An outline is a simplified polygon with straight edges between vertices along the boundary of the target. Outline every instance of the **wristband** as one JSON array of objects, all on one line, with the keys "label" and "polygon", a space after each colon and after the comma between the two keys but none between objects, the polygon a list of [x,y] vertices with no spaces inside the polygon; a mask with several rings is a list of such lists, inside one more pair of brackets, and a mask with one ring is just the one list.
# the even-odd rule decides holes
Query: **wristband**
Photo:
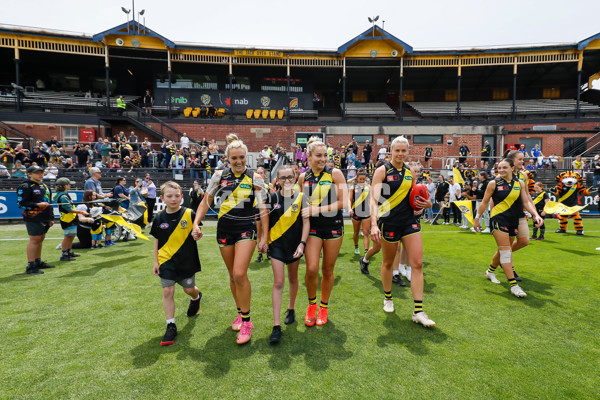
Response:
[{"label": "wristband", "polygon": [[473,219],[479,220],[481,218],[481,214],[477,214],[475,218]]},{"label": "wristband", "polygon": [[306,246],[306,242],[304,241],[300,241],[300,245],[301,244],[305,247]]}]

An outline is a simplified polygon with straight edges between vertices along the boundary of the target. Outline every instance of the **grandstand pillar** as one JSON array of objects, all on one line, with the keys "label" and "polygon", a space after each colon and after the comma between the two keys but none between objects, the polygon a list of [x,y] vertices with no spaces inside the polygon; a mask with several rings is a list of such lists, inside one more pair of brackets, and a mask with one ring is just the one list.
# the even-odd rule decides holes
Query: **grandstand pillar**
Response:
[{"label": "grandstand pillar", "polygon": [[516,120],[516,103],[517,81],[517,57],[514,58],[513,75],[513,84],[512,103],[511,118],[512,120]]},{"label": "grandstand pillar", "polygon": [[577,88],[576,107],[575,118],[579,118],[580,116],[580,106],[581,84],[582,70],[583,56],[583,52],[580,51],[578,54],[578,61],[577,82]]},{"label": "grandstand pillar", "polygon": [[400,66],[399,87],[399,114],[398,118],[401,122],[403,119],[403,58],[401,58],[400,61]]},{"label": "grandstand pillar", "polygon": [[343,62],[343,66],[342,87],[342,120],[345,120],[346,116],[346,59],[344,56]]},{"label": "grandstand pillar", "polygon": [[172,102],[172,72],[171,57],[170,50],[167,50],[168,62],[168,119],[172,119],[172,108],[171,110]]},{"label": "grandstand pillar", "polygon": [[461,119],[461,107],[460,103],[461,95],[461,76],[462,70],[461,72],[460,58],[459,61],[458,71],[457,84],[457,100],[456,115],[456,119],[459,120]]},{"label": "grandstand pillar", "polygon": [[[228,76],[229,80],[230,100],[230,120],[233,121],[234,119],[234,106],[233,89],[233,85],[232,80],[233,82],[232,65],[232,59],[233,58],[229,57],[229,74]],[[288,112],[289,114],[289,109]]]},{"label": "grandstand pillar", "polygon": [[106,107],[107,115],[110,115],[110,76],[109,55],[108,46],[105,46],[105,76],[106,98]]},{"label": "grandstand pillar", "polygon": [[15,70],[16,74],[15,79],[15,83],[17,86],[17,88],[15,88],[16,96],[16,112],[21,112],[21,92],[19,88],[20,84],[20,61],[18,48],[15,48],[15,60],[14,58],[15,66]]},{"label": "grandstand pillar", "polygon": [[287,110],[288,108],[287,117],[287,121],[289,122],[291,121],[290,108],[290,59],[288,54],[287,65]]}]

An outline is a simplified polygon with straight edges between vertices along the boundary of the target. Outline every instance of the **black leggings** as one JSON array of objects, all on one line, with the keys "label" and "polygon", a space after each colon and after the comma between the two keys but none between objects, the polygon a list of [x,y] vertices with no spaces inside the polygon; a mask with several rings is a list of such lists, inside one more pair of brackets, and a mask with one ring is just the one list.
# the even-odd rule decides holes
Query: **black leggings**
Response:
[{"label": "black leggings", "polygon": [[148,222],[151,222],[153,219],[153,214],[156,201],[156,198],[146,198],[146,203],[148,210]]},{"label": "black leggings", "polygon": [[79,225],[77,228],[77,237],[79,241],[80,242],[73,243],[72,248],[77,249],[88,249],[92,247],[92,240],[91,233],[90,229],[83,228]]},{"label": "black leggings", "polygon": [[462,214],[459,208],[455,204],[453,201],[451,204],[452,205],[453,219],[453,223],[461,223],[462,221]]},{"label": "black leggings", "polygon": [[450,219],[450,208],[444,208],[442,212],[443,218],[444,218],[444,222],[449,223]]}]

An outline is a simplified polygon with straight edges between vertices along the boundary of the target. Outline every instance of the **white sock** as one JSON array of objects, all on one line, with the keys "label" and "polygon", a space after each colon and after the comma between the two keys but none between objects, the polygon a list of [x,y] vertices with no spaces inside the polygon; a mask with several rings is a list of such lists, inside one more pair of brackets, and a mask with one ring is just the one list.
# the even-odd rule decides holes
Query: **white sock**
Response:
[{"label": "white sock", "polygon": [[401,263],[399,263],[399,269],[405,268],[404,267],[405,265]]},{"label": "white sock", "polygon": [[193,301],[197,301],[200,297],[200,291],[197,296],[195,297],[197,298],[195,298],[190,299]]},{"label": "white sock", "polygon": [[175,318],[170,318],[172,319],[167,319],[166,322],[167,324],[172,323],[174,324],[175,322]]},{"label": "white sock", "polygon": [[399,270],[393,270],[393,276],[399,275]]}]

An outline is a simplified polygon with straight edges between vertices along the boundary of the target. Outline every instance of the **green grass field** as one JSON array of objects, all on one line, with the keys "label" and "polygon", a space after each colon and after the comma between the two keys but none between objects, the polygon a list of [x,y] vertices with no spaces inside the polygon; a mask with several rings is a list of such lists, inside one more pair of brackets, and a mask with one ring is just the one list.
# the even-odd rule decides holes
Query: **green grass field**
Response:
[{"label": "green grass field", "polygon": [[[267,343],[272,325],[271,297],[272,274],[269,262],[251,263],[253,338],[250,344],[238,347],[230,323],[236,315],[226,272],[214,236],[205,236],[199,243],[203,271],[197,275],[197,282],[204,295],[198,317],[186,317],[188,298],[178,287],[176,294],[176,317],[179,333],[174,345],[165,348],[159,345],[165,326],[159,279],[151,274],[153,243],[139,240],[100,250],[82,250],[77,262],[58,263],[60,252],[54,249],[63,234],[58,225],[50,229],[42,258],[58,267],[39,276],[24,276],[26,235],[23,225],[1,225],[0,244],[3,261],[0,265],[0,333],[2,353],[0,360],[0,398],[5,399],[132,399],[220,399],[243,398],[273,399],[328,398],[361,399],[431,398],[454,399],[600,399],[599,273],[600,220],[584,220],[586,236],[576,237],[570,222],[570,235],[553,234],[558,222],[549,220],[546,242],[535,241],[514,256],[528,298],[520,300],[510,295],[505,277],[500,273],[501,285],[494,285],[482,277],[495,246],[491,235],[469,233],[452,226],[423,226],[425,282],[424,309],[438,325],[430,330],[411,322],[412,300],[409,288],[393,287],[396,311],[389,315],[382,311],[383,294],[379,274],[380,254],[373,259],[370,276],[362,275],[352,249],[351,226],[346,226],[347,232],[335,272],[336,282],[330,302],[330,321],[325,327],[304,327],[303,316],[307,304],[305,288],[301,282],[297,304],[298,323],[283,327],[284,338],[277,347]],[[212,223],[203,232],[215,233]],[[287,284],[283,308],[287,301]]]}]

